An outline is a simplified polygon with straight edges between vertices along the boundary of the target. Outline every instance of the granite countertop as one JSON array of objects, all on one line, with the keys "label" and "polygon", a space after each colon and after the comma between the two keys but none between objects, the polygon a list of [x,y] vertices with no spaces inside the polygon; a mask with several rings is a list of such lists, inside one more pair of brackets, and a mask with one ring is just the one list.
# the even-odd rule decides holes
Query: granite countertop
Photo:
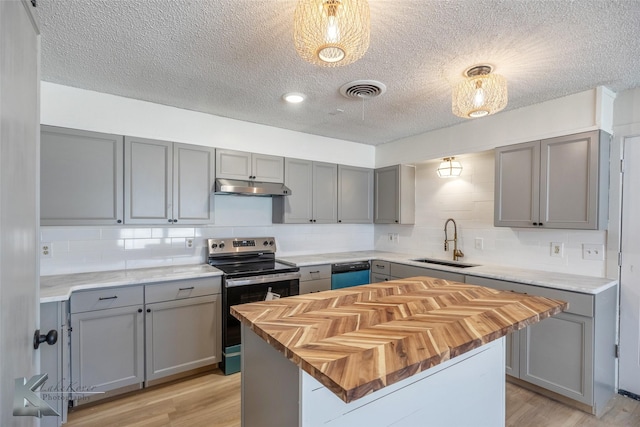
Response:
[{"label": "granite countertop", "polygon": [[224,273],[219,270],[206,264],[191,265],[123,270],[44,276],[40,277],[40,303],[68,300],[73,291],[101,288],[106,287],[131,285],[189,279],[203,277],[211,277],[220,276]]},{"label": "granite countertop", "polygon": [[568,303],[542,297],[538,297],[427,277],[412,278],[290,297],[277,300],[245,304],[231,307],[232,314],[278,351],[333,392],[347,403],[437,365],[566,309]]},{"label": "granite countertop", "polygon": [[[464,268],[417,262],[411,259],[421,258],[420,255],[379,251],[357,251],[355,252],[331,253],[284,257],[277,257],[280,261],[301,267],[328,264],[369,260],[373,259],[398,263],[420,267],[452,272],[461,274],[508,281],[512,281],[526,284],[589,294],[597,294],[617,284],[617,280],[613,279],[554,272],[486,264]],[[442,260],[450,262],[452,260]]]}]

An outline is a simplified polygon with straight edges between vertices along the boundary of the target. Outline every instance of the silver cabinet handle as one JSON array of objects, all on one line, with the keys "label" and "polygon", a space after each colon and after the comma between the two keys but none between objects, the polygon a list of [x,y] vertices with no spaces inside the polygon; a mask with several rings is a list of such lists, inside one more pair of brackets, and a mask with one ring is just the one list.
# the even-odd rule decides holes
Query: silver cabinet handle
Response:
[{"label": "silver cabinet handle", "polygon": [[99,297],[99,299],[100,301],[105,300],[117,299],[118,298],[117,295],[113,295],[115,296],[107,297]]},{"label": "silver cabinet handle", "polygon": [[194,289],[194,286],[189,287],[179,288],[179,291],[192,290]]}]

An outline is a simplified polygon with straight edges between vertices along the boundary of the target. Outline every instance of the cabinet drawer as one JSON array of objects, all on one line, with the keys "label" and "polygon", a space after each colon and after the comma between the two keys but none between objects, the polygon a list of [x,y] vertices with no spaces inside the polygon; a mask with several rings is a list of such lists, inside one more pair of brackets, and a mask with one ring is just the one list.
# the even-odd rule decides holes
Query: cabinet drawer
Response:
[{"label": "cabinet drawer", "polygon": [[372,274],[375,273],[379,274],[388,275],[390,274],[390,263],[387,261],[372,260],[371,264],[371,268]]},{"label": "cabinet drawer", "polygon": [[303,267],[300,267],[301,278],[300,279],[301,282],[312,280],[316,280],[320,279],[331,278],[331,267],[330,263],[325,265],[319,265]]},{"label": "cabinet drawer", "polygon": [[590,317],[594,317],[594,308],[593,295],[548,288],[537,286],[480,277],[466,276],[466,283],[489,287],[500,290],[504,290],[534,295],[565,301],[569,303],[569,306],[565,312]]},{"label": "cabinet drawer", "polygon": [[371,283],[379,283],[391,280],[390,276],[389,276],[385,274],[373,273],[372,271],[371,276]]},{"label": "cabinet drawer", "polygon": [[188,298],[216,294],[221,292],[221,277],[208,277],[206,278],[200,278],[167,282],[145,285],[145,302],[150,303]]},{"label": "cabinet drawer", "polygon": [[331,279],[322,279],[318,280],[300,281],[300,295],[316,292],[326,291],[331,289]]},{"label": "cabinet drawer", "polygon": [[73,292],[70,298],[70,312],[75,313],[136,305],[140,305],[144,303],[143,286],[123,286],[85,291]]}]

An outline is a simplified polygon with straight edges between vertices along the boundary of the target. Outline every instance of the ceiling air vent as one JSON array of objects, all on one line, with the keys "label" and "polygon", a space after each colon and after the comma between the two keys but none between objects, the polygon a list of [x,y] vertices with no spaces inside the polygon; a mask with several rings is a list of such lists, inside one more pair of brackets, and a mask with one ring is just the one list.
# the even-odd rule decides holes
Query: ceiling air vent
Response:
[{"label": "ceiling air vent", "polygon": [[368,99],[380,96],[381,95],[386,92],[386,87],[382,82],[371,80],[358,80],[347,83],[340,88],[340,92],[344,97],[352,99]]}]

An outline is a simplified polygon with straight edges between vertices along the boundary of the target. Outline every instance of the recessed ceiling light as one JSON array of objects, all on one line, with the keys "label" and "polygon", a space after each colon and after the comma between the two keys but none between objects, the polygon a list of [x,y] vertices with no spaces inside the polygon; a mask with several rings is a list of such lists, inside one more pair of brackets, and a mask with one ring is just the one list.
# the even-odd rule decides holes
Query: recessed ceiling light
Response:
[{"label": "recessed ceiling light", "polygon": [[296,92],[292,92],[284,94],[282,98],[287,102],[290,103],[300,103],[304,101],[306,97],[304,94]]}]

